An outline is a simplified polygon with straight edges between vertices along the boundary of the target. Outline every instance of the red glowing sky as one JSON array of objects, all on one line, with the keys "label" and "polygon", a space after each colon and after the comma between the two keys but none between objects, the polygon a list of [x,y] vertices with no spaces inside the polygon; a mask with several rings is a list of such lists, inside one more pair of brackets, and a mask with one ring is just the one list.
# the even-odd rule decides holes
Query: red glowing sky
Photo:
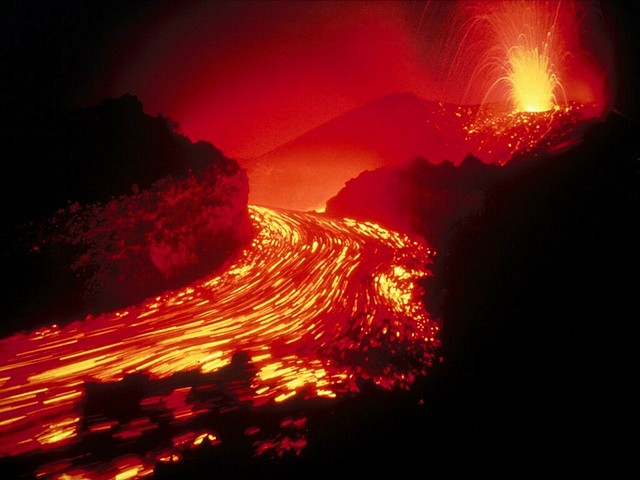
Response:
[{"label": "red glowing sky", "polygon": [[[96,68],[93,95],[96,99],[117,96],[129,91],[138,95],[150,114],[161,113],[177,121],[191,139],[211,141],[227,155],[240,159],[258,156],[345,112],[388,94],[410,92],[421,98],[455,102],[480,102],[480,92],[463,95],[464,72],[448,70],[448,64],[456,61],[459,66],[472,59],[455,57],[452,52],[459,40],[455,32],[464,30],[471,3],[467,2],[462,10],[458,2],[306,2],[191,2],[158,7],[138,17],[114,36],[106,56]],[[570,90],[577,97],[602,96],[602,86],[588,87],[601,80],[606,48],[602,50],[602,33],[595,30],[585,14],[584,4],[569,3],[568,16],[578,19],[589,33],[579,40],[590,39],[588,55],[580,55],[580,78],[575,78]],[[564,30],[575,36],[575,25],[565,22]],[[573,46],[581,43],[574,38],[564,40]]]},{"label": "red glowing sky", "polygon": [[[137,92],[149,112],[161,112],[177,120],[186,134],[193,138],[210,140],[229,155],[245,158],[263,153],[352,108],[384,95],[401,91],[412,91],[428,95],[427,77],[409,21],[409,6],[401,3],[371,2],[254,2],[246,3],[204,2],[168,9],[143,20],[131,33],[135,40],[129,54],[118,58],[105,94],[117,95],[124,91]],[[414,14],[419,17],[420,9],[414,8]]]}]

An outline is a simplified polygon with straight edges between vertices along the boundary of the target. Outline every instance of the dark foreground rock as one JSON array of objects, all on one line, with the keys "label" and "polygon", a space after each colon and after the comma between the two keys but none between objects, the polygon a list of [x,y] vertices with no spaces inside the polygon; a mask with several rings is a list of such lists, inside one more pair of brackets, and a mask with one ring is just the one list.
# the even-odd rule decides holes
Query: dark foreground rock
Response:
[{"label": "dark foreground rock", "polygon": [[[389,410],[376,418],[386,442],[370,445],[366,453],[349,443],[345,457],[364,472],[401,472],[411,464],[433,478],[453,478],[469,474],[503,478],[548,474],[618,476],[632,465],[634,454],[628,439],[631,419],[637,415],[632,396],[638,385],[634,359],[639,333],[635,300],[640,214],[640,155],[638,126],[613,113],[607,119],[591,127],[581,144],[559,155],[520,159],[489,183],[472,186],[481,202],[469,210],[459,187],[462,174],[452,175],[452,188],[423,181],[418,174],[405,175],[412,168],[423,172],[449,168],[416,163],[392,175],[401,181],[387,203],[417,191],[423,193],[409,198],[453,198],[455,221],[438,230],[435,274],[426,286],[426,303],[443,317],[442,364],[436,365],[413,393],[424,400],[424,409]],[[427,238],[437,224],[425,203],[405,203],[397,218],[411,220],[410,227]],[[373,204],[367,219],[384,222],[395,217],[375,215],[386,208]],[[390,180],[372,173],[372,190]],[[342,212],[364,218],[363,212]]]},{"label": "dark foreground rock", "polygon": [[56,112],[22,112],[3,139],[4,159],[3,172],[8,184],[2,192],[2,273],[5,299],[0,330],[4,333],[32,328],[46,322],[61,322],[91,313],[122,307],[190,281],[220,266],[233,257],[252,235],[247,209],[248,183],[245,171],[209,143],[193,143],[178,132],[171,119],[146,115],[137,97],[126,95],[119,99],[105,100],[102,105],[76,111]]}]

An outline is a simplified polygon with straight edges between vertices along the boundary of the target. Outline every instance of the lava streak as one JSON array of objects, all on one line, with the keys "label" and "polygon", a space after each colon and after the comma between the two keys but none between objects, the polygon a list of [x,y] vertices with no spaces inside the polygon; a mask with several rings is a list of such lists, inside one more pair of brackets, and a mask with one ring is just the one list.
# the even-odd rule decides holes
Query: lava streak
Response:
[{"label": "lava streak", "polygon": [[[433,360],[439,341],[439,322],[431,319],[423,304],[417,280],[427,275],[432,252],[423,244],[373,224],[325,219],[319,215],[272,210],[253,206],[249,209],[258,234],[236,263],[222,273],[123,310],[82,319],[62,328],[55,326],[6,338],[0,344],[0,451],[3,456],[13,456],[78,443],[91,434],[106,431],[124,441],[156,426],[147,419],[138,419],[125,426],[111,420],[87,426],[82,403],[88,383],[120,382],[128,375],[141,372],[158,382],[179,372],[194,371],[207,375],[229,366],[238,351],[247,356],[253,369],[246,400],[254,407],[282,402],[304,390],[305,397],[331,397],[359,390],[355,381],[366,378],[385,388],[409,388],[416,375],[424,374]],[[202,414],[201,410],[186,408],[189,387],[176,389],[160,401],[152,398],[141,401],[141,407],[152,409],[162,405],[176,421]],[[160,457],[131,468],[138,472],[147,472]],[[178,458],[176,451],[161,458]],[[204,435],[225,442],[209,432]]]}]

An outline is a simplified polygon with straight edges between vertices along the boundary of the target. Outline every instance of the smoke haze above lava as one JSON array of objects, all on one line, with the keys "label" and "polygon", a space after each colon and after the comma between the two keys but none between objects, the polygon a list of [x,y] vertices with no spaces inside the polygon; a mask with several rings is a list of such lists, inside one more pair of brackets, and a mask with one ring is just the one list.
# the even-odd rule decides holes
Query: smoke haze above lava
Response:
[{"label": "smoke haze above lava", "polygon": [[[472,78],[479,62],[492,61],[485,48],[495,39],[491,31],[500,15],[480,19],[480,7],[494,6],[494,13],[512,2],[287,2],[224,2],[139,3],[91,8],[81,2],[60,7],[12,6],[5,50],[17,67],[7,74],[5,91],[28,90],[57,107],[92,105],[128,92],[138,96],[150,114],[161,113],[179,122],[184,133],[194,140],[208,140],[234,159],[252,158],[263,154],[348,111],[390,94],[407,92],[423,99],[456,103],[481,103],[489,85]],[[523,2],[560,12],[558,30],[570,51],[562,53],[562,66],[572,65],[579,76],[561,79],[570,98],[578,100],[605,96],[606,81],[612,61],[606,21],[597,2]]]}]

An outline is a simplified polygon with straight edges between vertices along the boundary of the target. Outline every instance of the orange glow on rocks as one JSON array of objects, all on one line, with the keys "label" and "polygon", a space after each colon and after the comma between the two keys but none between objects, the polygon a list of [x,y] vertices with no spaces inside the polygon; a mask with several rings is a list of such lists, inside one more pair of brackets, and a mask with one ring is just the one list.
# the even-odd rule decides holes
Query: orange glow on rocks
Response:
[{"label": "orange glow on rocks", "polygon": [[[386,389],[408,388],[417,376],[427,373],[439,344],[440,324],[425,310],[418,281],[429,274],[424,266],[430,264],[432,252],[422,243],[374,224],[326,219],[318,215],[274,210],[253,206],[250,213],[258,233],[251,246],[225,272],[122,310],[83,319],[61,328],[54,326],[25,334],[15,335],[0,342],[2,393],[0,400],[0,451],[3,456],[14,456],[72,444],[78,447],[83,440],[99,435],[117,444],[147,440],[163,425],[177,431],[171,444],[163,445],[143,458],[115,458],[111,465],[63,467],[54,478],[83,474],[87,478],[140,478],[151,474],[155,462],[175,462],[185,449],[226,441],[213,432],[192,431],[188,423],[207,414],[286,403],[290,398],[333,398],[358,391],[357,383],[365,378]],[[299,451],[306,445],[304,417],[283,421],[284,434],[267,433],[254,440],[257,453]],[[136,385],[146,385],[132,416],[119,418],[118,413],[92,413],[92,397],[123,389],[135,398]],[[113,397],[95,397],[100,405],[119,404]],[[245,373],[225,379],[226,372],[243,366]]]}]

